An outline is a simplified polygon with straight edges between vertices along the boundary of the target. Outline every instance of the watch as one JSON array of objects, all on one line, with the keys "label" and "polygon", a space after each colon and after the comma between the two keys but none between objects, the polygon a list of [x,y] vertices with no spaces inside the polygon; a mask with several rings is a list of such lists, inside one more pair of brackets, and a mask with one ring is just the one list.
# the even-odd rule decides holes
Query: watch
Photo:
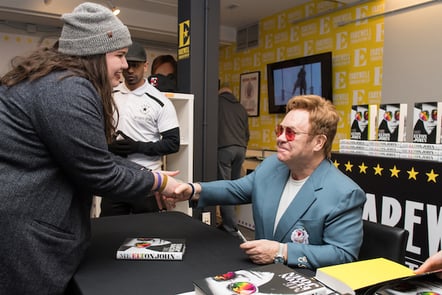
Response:
[{"label": "watch", "polygon": [[279,249],[277,254],[274,258],[274,261],[272,261],[276,264],[284,264],[285,262],[285,257],[283,255],[284,244],[282,243],[279,244]]}]

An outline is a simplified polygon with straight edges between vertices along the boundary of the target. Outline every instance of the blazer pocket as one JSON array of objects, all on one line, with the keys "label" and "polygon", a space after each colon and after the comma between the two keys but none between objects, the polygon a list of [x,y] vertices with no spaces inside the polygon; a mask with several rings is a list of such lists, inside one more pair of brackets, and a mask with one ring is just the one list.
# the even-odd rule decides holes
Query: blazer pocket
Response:
[{"label": "blazer pocket", "polygon": [[292,232],[292,236],[291,238],[293,242],[293,233],[295,233],[295,231],[303,230],[305,235],[306,233],[308,237],[309,244],[318,245],[319,245],[323,244],[322,239],[323,228],[323,224],[322,220],[305,219],[301,219],[300,218],[293,228]]}]

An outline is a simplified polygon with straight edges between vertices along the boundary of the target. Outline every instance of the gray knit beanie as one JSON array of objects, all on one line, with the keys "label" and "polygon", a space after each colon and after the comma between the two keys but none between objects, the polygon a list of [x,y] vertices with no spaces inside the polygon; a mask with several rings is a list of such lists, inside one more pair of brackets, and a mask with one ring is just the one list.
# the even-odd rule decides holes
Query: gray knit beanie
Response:
[{"label": "gray knit beanie", "polygon": [[62,19],[64,23],[59,41],[58,51],[65,54],[77,56],[83,56],[108,53],[122,48],[129,47],[132,43],[130,34],[128,28],[113,14],[111,10],[101,5],[89,2],[85,2],[76,7],[72,13],[67,13],[62,15]]}]

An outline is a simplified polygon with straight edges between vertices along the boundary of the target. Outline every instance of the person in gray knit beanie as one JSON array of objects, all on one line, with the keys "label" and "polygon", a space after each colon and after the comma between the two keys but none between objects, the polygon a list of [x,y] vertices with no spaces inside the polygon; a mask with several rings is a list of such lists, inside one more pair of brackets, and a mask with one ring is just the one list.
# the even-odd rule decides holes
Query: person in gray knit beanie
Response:
[{"label": "person in gray knit beanie", "polygon": [[59,41],[59,52],[70,55],[86,56],[111,52],[125,47],[129,47],[132,43],[130,34],[128,28],[113,14],[111,10],[101,5],[94,3],[86,2],[76,7],[72,13],[67,13],[62,15],[62,19],[64,24]]},{"label": "person in gray knit beanie", "polygon": [[61,17],[65,23],[59,40],[51,47],[40,47],[26,56],[19,56],[11,60],[11,69],[0,78],[0,163],[0,221],[2,236],[0,247],[0,294],[43,294],[60,295],[77,293],[77,285],[70,283],[84,256],[90,242],[91,232],[91,205],[93,196],[116,199],[139,200],[155,190],[171,197],[178,181],[172,177],[178,172],[151,171],[132,161],[112,154],[107,147],[115,133],[116,121],[113,116],[116,106],[113,97],[113,88],[119,84],[128,65],[125,57],[132,42],[128,29],[105,7],[91,3],[84,3]]}]

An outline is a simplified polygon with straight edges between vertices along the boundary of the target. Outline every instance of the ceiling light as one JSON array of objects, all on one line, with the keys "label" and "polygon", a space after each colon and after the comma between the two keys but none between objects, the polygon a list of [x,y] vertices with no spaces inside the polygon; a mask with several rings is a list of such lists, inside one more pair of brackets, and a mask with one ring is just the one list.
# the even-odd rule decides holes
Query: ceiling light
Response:
[{"label": "ceiling light", "polygon": [[120,10],[117,6],[114,5],[112,1],[107,1],[108,6],[111,10],[114,15],[118,15],[121,11]]},{"label": "ceiling light", "polygon": [[120,9],[117,7],[112,7],[112,9],[111,9],[114,15],[118,15],[120,13]]}]

